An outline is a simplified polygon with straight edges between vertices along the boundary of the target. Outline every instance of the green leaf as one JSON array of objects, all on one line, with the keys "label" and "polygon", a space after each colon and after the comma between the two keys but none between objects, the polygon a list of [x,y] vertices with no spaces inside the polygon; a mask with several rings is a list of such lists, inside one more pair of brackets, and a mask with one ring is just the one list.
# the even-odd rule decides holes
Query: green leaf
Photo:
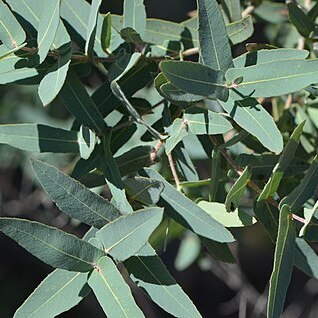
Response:
[{"label": "green leaf", "polygon": [[233,66],[231,50],[223,17],[216,0],[198,0],[199,28],[200,56],[201,61],[206,65],[212,68],[212,69],[225,71]]},{"label": "green leaf", "polygon": [[[49,70],[42,80],[39,86],[38,91],[39,96],[44,106],[46,106],[54,100],[59,93],[63,86],[66,78],[71,60],[72,51],[70,47],[64,54],[58,56],[57,60]],[[66,44],[68,46],[70,45]]]},{"label": "green leaf", "polygon": [[176,317],[181,318],[201,318],[200,314],[190,299],[169,273],[165,266],[152,247],[148,244],[140,250],[137,255],[130,258],[123,263],[132,276],[131,277],[142,290],[158,305],[167,312]]},{"label": "green leaf", "polygon": [[254,32],[253,21],[251,16],[247,16],[242,19],[234,22],[227,25],[226,26],[227,33],[230,40],[233,45],[240,43],[246,40],[252,36]]},{"label": "green leaf", "polygon": [[96,135],[88,128],[84,126],[81,126],[79,131],[78,134],[78,138],[80,145],[79,149],[80,151],[80,156],[84,159],[88,159],[93,151],[95,146],[96,140]]},{"label": "green leaf", "polygon": [[220,242],[233,242],[234,240],[232,235],[225,227],[215,220],[195,203],[179,192],[163,178],[160,174],[153,170],[145,168],[144,171],[150,178],[154,178],[160,180],[164,185],[164,189],[161,195],[162,198],[168,205],[166,212],[172,218],[185,227],[197,234],[210,239]]},{"label": "green leaf", "polygon": [[191,107],[186,110],[184,114],[184,118],[183,120],[187,125],[192,133],[196,135],[212,135],[221,134],[225,133],[233,128],[231,124],[221,115],[217,113],[213,112],[209,110],[197,107]]},{"label": "green leaf", "polygon": [[248,52],[237,57],[233,61],[235,68],[241,68],[249,66],[262,64],[266,63],[280,60],[299,59],[304,59],[308,57],[309,52],[306,50],[302,50],[290,48],[281,48],[275,49],[270,50],[266,49],[253,51],[252,52]]},{"label": "green leaf", "polygon": [[180,244],[178,250],[174,263],[175,268],[179,271],[182,271],[186,269],[190,266],[195,262],[199,255],[201,250],[201,246],[199,238],[197,236],[190,232],[188,232],[186,236],[182,239]]},{"label": "green leaf", "polygon": [[227,16],[229,17],[230,21],[237,21],[241,19],[241,9],[240,0],[223,0],[222,3],[222,5]]},{"label": "green leaf", "polygon": [[143,37],[144,34],[146,29],[146,12],[144,2],[144,0],[125,0],[124,2],[123,15],[123,28],[129,27],[133,29],[139,34]]},{"label": "green leaf", "polygon": [[297,3],[292,0],[287,0],[289,1],[286,1],[289,14],[289,18],[291,22],[296,28],[301,35],[305,37],[309,37],[310,33],[315,29],[315,24],[313,20],[306,14],[305,13]]},{"label": "green leaf", "polygon": [[290,208],[288,205],[284,205],[280,212],[278,234],[274,259],[274,268],[270,279],[269,296],[267,310],[267,314],[268,318],[275,318],[280,317],[282,313],[287,290],[291,277],[293,267],[295,250],[295,246],[296,232],[295,225],[292,219]]},{"label": "green leaf", "polygon": [[217,98],[221,100],[226,101],[228,97],[228,89],[224,80],[224,73],[198,63],[178,61],[161,61],[160,67],[165,76],[172,84],[189,93],[203,96],[207,98],[215,99]]},{"label": "green leaf", "polygon": [[244,77],[241,83],[236,85],[235,89],[241,96],[258,97],[272,97],[291,93],[300,90],[317,81],[318,69],[318,59],[314,59],[310,60],[280,60],[242,68],[229,69],[225,76],[227,81],[232,82],[239,77]]},{"label": "green leaf", "polygon": [[152,178],[148,178],[137,176],[133,177],[130,177],[124,180],[125,188],[130,198],[130,200],[134,200],[139,202],[145,205],[154,205],[159,201],[161,192],[162,192],[164,187],[162,183],[158,180]]},{"label": "green leaf", "polygon": [[44,279],[41,283],[25,301],[15,313],[14,318],[53,318],[62,313],[74,307],[91,291],[87,283],[87,273],[77,273],[59,269],[54,271]]},{"label": "green leaf", "polygon": [[301,181],[299,185],[280,202],[280,207],[287,203],[293,211],[301,208],[305,202],[313,196],[317,187],[318,169],[318,157],[316,156],[313,160],[303,179]]},{"label": "green leaf", "polygon": [[96,26],[99,9],[101,4],[102,0],[93,0],[91,4],[87,28],[86,42],[85,47],[85,55],[92,57],[94,45],[94,42],[96,34]]},{"label": "green leaf", "polygon": [[271,240],[272,242],[276,242],[278,227],[279,210],[275,207],[271,205],[268,201],[264,200],[260,201],[256,201],[255,200],[253,209],[254,211],[255,217],[257,220],[263,227],[266,233]]},{"label": "green leaf", "polygon": [[224,225],[226,227],[242,227],[254,224],[256,221],[254,218],[242,210],[237,208],[231,213],[227,213],[226,207],[224,204],[216,202],[210,202],[202,200],[198,204],[198,206],[208,213],[212,217],[217,221]]},{"label": "green leaf", "polygon": [[275,123],[273,119],[267,111],[258,103],[256,99],[252,98],[246,98],[242,100],[238,100],[238,96],[235,92],[231,91],[230,96],[227,102],[221,104],[225,111],[232,117],[235,122],[247,131],[252,135],[256,137],[265,147],[271,151],[278,153],[283,150],[283,140],[282,136]]},{"label": "green leaf", "polygon": [[171,131],[169,137],[166,141],[165,148],[167,154],[171,153],[171,152],[175,147],[184,137],[188,135],[188,126],[186,122],[182,119],[179,118],[175,119],[171,127]]},{"label": "green leaf", "polygon": [[43,152],[66,153],[79,153],[79,142],[76,131],[69,131],[39,124],[9,124],[7,125],[0,125],[0,143],[6,144],[19,149],[32,152]]},{"label": "green leaf", "polygon": [[87,224],[100,228],[109,222],[121,216],[119,211],[108,201],[102,197],[88,189],[74,179],[61,172],[52,166],[42,162],[33,160],[31,163],[35,173],[38,177],[39,181],[47,193],[60,209],[66,214]]},{"label": "green leaf", "polygon": [[295,257],[294,264],[307,275],[314,278],[318,279],[318,257],[316,253],[304,239],[298,237],[296,238],[296,242]]},{"label": "green leaf", "polygon": [[30,253],[52,267],[64,269],[69,271],[86,272],[92,269],[97,261],[105,253],[73,235],[71,235],[56,228],[45,225],[40,223],[22,219],[10,218],[2,217],[4,218],[0,218],[0,231],[17,242],[21,246],[27,250]]},{"label": "green leaf", "polygon": [[226,197],[225,203],[225,207],[227,212],[233,212],[239,207],[241,199],[248,184],[251,178],[251,167],[247,166],[231,188],[228,193]]},{"label": "green leaf", "polygon": [[110,318],[120,317],[133,318],[137,318],[144,317],[143,313],[136,304],[129,288],[116,266],[110,258],[105,256],[105,257],[100,258],[94,270],[89,277],[88,282],[105,313]]},{"label": "green leaf", "polygon": [[305,122],[303,122],[297,126],[292,134],[281,155],[278,162],[275,166],[272,174],[258,198],[258,201],[267,199],[275,194],[279,186],[281,180],[283,176],[285,170],[289,165],[297,149],[303,129]]},{"label": "green leaf", "polygon": [[91,129],[95,132],[101,133],[106,131],[107,126],[104,120],[97,107],[74,72],[70,70],[60,94],[61,99],[66,107],[82,125],[86,126]]},{"label": "green leaf", "polygon": [[42,10],[39,23],[38,30],[37,40],[38,46],[39,64],[41,64],[45,59],[52,45],[55,38],[60,20],[60,0],[53,0],[41,5],[42,6]]},{"label": "green leaf", "polygon": [[101,34],[101,45],[104,52],[108,52],[109,47],[111,43],[112,29],[112,16],[109,11],[105,16],[104,14],[103,20]]},{"label": "green leaf", "polygon": [[96,237],[102,242],[106,253],[112,255],[116,260],[122,261],[137,253],[147,242],[151,234],[160,223],[163,216],[163,209],[156,207],[139,210],[125,215],[106,225],[96,233]]},{"label": "green leaf", "polygon": [[100,161],[101,165],[101,169],[103,173],[105,180],[108,186],[113,197],[112,201],[116,206],[123,214],[128,213],[133,211],[132,208],[127,199],[119,169],[113,157],[110,146],[111,138],[111,131],[105,136],[103,137],[102,142],[102,146],[101,159]]},{"label": "green leaf", "polygon": [[202,243],[209,253],[213,255],[215,258],[223,262],[231,263],[235,263],[236,261],[227,243],[222,243],[218,242],[208,239],[200,237]]},{"label": "green leaf", "polygon": [[10,49],[14,49],[25,41],[26,35],[23,29],[13,14],[9,9],[7,5],[2,1],[0,3],[0,40],[6,47]]}]

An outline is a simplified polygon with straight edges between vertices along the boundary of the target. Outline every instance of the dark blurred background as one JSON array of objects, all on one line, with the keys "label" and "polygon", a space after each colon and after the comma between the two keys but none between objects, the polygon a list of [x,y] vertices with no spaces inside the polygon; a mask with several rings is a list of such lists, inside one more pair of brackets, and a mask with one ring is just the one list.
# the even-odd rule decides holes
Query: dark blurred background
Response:
[{"label": "dark blurred background", "polygon": [[[237,264],[231,265],[220,263],[207,256],[183,271],[177,271],[173,265],[180,241],[171,241],[161,257],[171,273],[200,310],[204,318],[264,317],[267,294],[267,284],[272,268],[273,247],[259,226],[255,225],[241,230],[236,230],[235,234],[240,241],[230,246],[238,260]],[[71,221],[57,209],[43,191],[37,187],[30,171],[27,154],[0,144],[0,215],[33,219],[61,228],[80,237],[89,228]],[[14,312],[52,269],[26,252],[10,239],[0,234],[0,318],[8,318],[13,317]],[[57,103],[44,109],[38,99],[35,87],[18,87],[9,85],[0,87],[0,123],[21,122],[30,122],[53,123],[57,127],[71,127],[63,107]],[[299,271],[295,269],[287,297],[285,317],[318,317],[317,301],[318,283],[307,278]],[[188,13],[196,8],[196,0],[145,0],[148,16],[175,21],[181,21],[189,18]],[[105,317],[91,293],[79,306],[60,316],[66,318]],[[159,308],[132,285],[136,300],[145,313],[146,317],[155,318],[171,317]],[[103,1],[102,12],[122,13],[122,2],[118,0]],[[266,42],[262,23],[258,23],[255,28],[255,34],[251,42]],[[63,162],[67,162],[71,158],[63,155],[46,155],[45,159],[58,166]],[[245,49],[243,43],[234,49],[242,53]]]}]

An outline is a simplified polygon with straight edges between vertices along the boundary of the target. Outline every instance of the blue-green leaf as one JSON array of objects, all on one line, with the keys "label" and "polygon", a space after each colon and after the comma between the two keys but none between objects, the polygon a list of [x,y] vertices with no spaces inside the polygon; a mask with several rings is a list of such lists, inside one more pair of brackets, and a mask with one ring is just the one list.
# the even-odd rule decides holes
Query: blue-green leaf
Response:
[{"label": "blue-green leaf", "polygon": [[130,27],[133,29],[142,36],[144,35],[146,28],[146,12],[144,4],[144,0],[125,0],[124,2],[123,17],[123,28]]},{"label": "blue-green leaf", "polygon": [[136,304],[129,288],[127,284],[124,280],[116,266],[110,258],[105,256],[100,258],[94,270],[89,277],[88,282],[107,317],[139,318],[143,318],[144,316],[142,312]]}]

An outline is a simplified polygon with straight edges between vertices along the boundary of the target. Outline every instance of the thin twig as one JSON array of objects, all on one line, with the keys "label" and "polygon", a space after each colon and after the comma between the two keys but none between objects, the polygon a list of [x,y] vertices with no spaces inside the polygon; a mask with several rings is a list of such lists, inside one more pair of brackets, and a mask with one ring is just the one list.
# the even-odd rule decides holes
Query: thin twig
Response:
[{"label": "thin twig", "polygon": [[243,18],[249,15],[255,10],[255,6],[251,5],[252,6],[248,6],[245,10],[243,10],[242,14],[242,18]]}]

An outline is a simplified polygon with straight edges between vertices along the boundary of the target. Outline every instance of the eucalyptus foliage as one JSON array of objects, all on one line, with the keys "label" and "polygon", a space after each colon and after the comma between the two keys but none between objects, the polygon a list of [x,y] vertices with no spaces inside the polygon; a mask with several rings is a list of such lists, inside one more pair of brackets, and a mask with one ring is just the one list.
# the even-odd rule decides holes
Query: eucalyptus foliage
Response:
[{"label": "eucalyptus foliage", "polygon": [[[317,144],[318,130],[318,93],[317,4],[303,9],[295,0],[278,6],[290,15],[279,14],[276,5],[269,1],[256,1],[251,8],[239,1],[198,0],[197,16],[179,23],[147,18],[143,0],[124,0],[123,16],[100,13],[101,0],[93,0],[90,4],[84,0],[0,0],[0,84],[37,85],[42,106],[63,104],[73,119],[71,127],[62,128],[36,121],[32,123],[8,123],[0,125],[0,142],[31,153],[71,154],[61,167],[66,173],[45,162],[32,159],[31,165],[40,185],[61,211],[70,217],[91,226],[86,236],[81,239],[54,227],[21,218],[0,217],[0,230],[36,257],[55,269],[16,311],[15,317],[54,317],[78,304],[92,290],[108,318],[145,317],[134,299],[125,274],[158,305],[175,317],[201,317],[200,311],[168,272],[155,249],[168,240],[166,226],[182,240],[175,266],[182,271],[199,258],[204,247],[218,260],[231,263],[236,261],[228,246],[238,239],[236,229],[259,223],[276,246],[272,273],[269,286],[268,318],[277,318],[281,316],[294,265],[311,277],[318,278],[318,258],[310,244],[318,240],[317,194],[318,174]],[[265,22],[269,34],[273,33],[273,24],[284,24],[285,33],[278,31],[271,44],[253,43],[246,46],[248,52],[234,58],[233,52],[254,33],[253,22],[260,19]],[[209,162],[208,175],[196,168],[199,161]],[[100,80],[99,87],[89,84],[91,75]],[[97,193],[100,188],[109,190],[107,199]]]}]

